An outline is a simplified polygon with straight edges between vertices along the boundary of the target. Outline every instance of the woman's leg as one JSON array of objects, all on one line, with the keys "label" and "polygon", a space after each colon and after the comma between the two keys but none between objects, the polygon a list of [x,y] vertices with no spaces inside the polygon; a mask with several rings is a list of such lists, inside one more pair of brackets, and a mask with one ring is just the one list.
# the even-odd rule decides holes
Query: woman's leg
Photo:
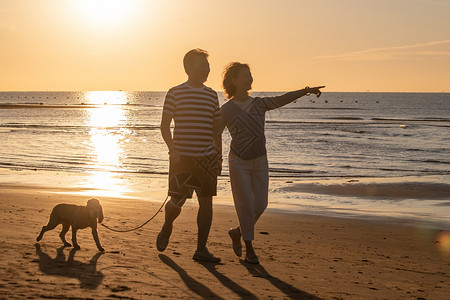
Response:
[{"label": "woman's leg", "polygon": [[253,197],[251,189],[251,174],[249,164],[249,162],[230,154],[229,161],[230,180],[232,189],[233,199],[240,226],[239,225],[240,231],[244,240],[254,240],[254,218]]},{"label": "woman's leg", "polygon": [[251,240],[249,241],[244,241],[246,246],[246,253],[245,260],[246,262],[255,264],[259,264],[259,260],[254,250],[252,241]]},{"label": "woman's leg", "polygon": [[269,182],[268,165],[267,156],[263,156],[254,160],[253,168],[252,173],[252,189],[254,204],[254,223],[256,223],[260,217],[267,207],[268,203],[268,190]]},{"label": "woman's leg", "polygon": [[241,237],[242,237],[239,225],[238,227],[230,229],[228,233],[230,237],[232,240],[232,245],[234,253],[239,257],[242,256],[242,250]]},{"label": "woman's leg", "polygon": [[[253,206],[253,221],[255,225],[259,218],[265,210],[268,204],[268,184],[269,180],[268,175],[268,167],[267,156],[263,156],[252,161],[251,183]],[[246,256],[245,260],[250,263],[258,264],[259,260],[254,250],[253,244],[253,240],[246,240],[244,237],[244,241],[246,246]]]}]

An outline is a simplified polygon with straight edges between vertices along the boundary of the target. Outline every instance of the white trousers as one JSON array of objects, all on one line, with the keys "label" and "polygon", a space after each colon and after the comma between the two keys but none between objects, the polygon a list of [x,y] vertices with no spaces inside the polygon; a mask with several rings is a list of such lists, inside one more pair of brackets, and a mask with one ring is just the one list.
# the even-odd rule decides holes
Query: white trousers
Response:
[{"label": "white trousers", "polygon": [[244,160],[230,153],[229,158],[229,169],[233,198],[238,218],[243,240],[246,241],[254,240],[254,228],[257,221],[268,205],[268,185],[269,183],[267,155],[251,160]]}]

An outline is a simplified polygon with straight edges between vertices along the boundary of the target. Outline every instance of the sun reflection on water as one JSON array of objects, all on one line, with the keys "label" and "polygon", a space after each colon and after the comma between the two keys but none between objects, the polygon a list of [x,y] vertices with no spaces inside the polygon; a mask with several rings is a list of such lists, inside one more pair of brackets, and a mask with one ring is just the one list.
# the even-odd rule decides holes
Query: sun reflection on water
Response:
[{"label": "sun reflection on water", "polygon": [[90,171],[87,183],[87,188],[96,190],[96,195],[103,196],[122,196],[129,190],[124,183],[124,179],[114,172],[122,170],[121,161],[125,154],[123,146],[126,141],[126,136],[127,130],[123,128],[127,121],[128,117],[121,104],[127,104],[127,93],[123,92],[107,91],[94,91],[85,93],[85,97],[89,104],[101,104],[101,106],[89,110],[87,124],[90,128],[90,142],[95,160],[91,168],[96,171]]}]

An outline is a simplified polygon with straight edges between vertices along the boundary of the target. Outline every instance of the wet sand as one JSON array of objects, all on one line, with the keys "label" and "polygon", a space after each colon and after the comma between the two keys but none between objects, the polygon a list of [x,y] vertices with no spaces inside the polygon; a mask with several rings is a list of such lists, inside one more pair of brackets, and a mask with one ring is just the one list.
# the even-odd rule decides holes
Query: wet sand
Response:
[{"label": "wet sand", "polygon": [[[118,233],[99,227],[100,240],[107,252],[98,252],[89,229],[80,230],[77,237],[82,250],[74,251],[71,247],[63,248],[58,236],[60,228],[47,232],[39,245],[34,241],[42,226],[46,224],[53,206],[59,203],[85,204],[90,195],[76,195],[77,189],[13,184],[0,184],[0,298],[9,299],[41,298],[76,299],[92,298],[97,299],[145,299],[156,298],[209,299],[447,299],[450,292],[450,232],[421,226],[406,226],[392,219],[370,221],[273,212],[266,212],[257,224],[255,246],[261,261],[261,265],[248,265],[233,254],[227,230],[237,223],[233,207],[218,205],[214,206],[214,218],[208,246],[211,252],[222,258],[221,264],[199,263],[192,260],[196,242],[196,205],[188,202],[176,222],[168,248],[162,254],[156,250],[155,240],[163,221],[162,213],[143,228],[129,233]],[[119,229],[128,229],[140,225],[157,211],[162,203],[130,199],[106,197],[98,197],[103,205],[106,225]],[[162,188],[155,197],[165,195]],[[70,241],[70,231],[66,237]]]}]

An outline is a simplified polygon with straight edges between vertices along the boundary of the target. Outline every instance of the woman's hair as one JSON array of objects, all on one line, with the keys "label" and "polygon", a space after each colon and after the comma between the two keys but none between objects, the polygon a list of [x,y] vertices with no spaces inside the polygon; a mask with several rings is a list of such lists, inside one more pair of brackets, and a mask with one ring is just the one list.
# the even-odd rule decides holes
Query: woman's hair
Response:
[{"label": "woman's hair", "polygon": [[208,58],[209,55],[207,51],[204,50],[199,48],[195,48],[197,49],[193,49],[186,53],[183,59],[183,63],[185,71],[188,74],[194,61],[198,56]]},{"label": "woman's hair", "polygon": [[232,79],[237,78],[241,69],[245,68],[250,69],[249,65],[248,64],[244,64],[237,62],[232,62],[226,66],[224,71],[223,74],[223,87],[225,91],[225,94],[228,99],[232,98],[235,95],[236,91],[236,87],[232,80]]}]

